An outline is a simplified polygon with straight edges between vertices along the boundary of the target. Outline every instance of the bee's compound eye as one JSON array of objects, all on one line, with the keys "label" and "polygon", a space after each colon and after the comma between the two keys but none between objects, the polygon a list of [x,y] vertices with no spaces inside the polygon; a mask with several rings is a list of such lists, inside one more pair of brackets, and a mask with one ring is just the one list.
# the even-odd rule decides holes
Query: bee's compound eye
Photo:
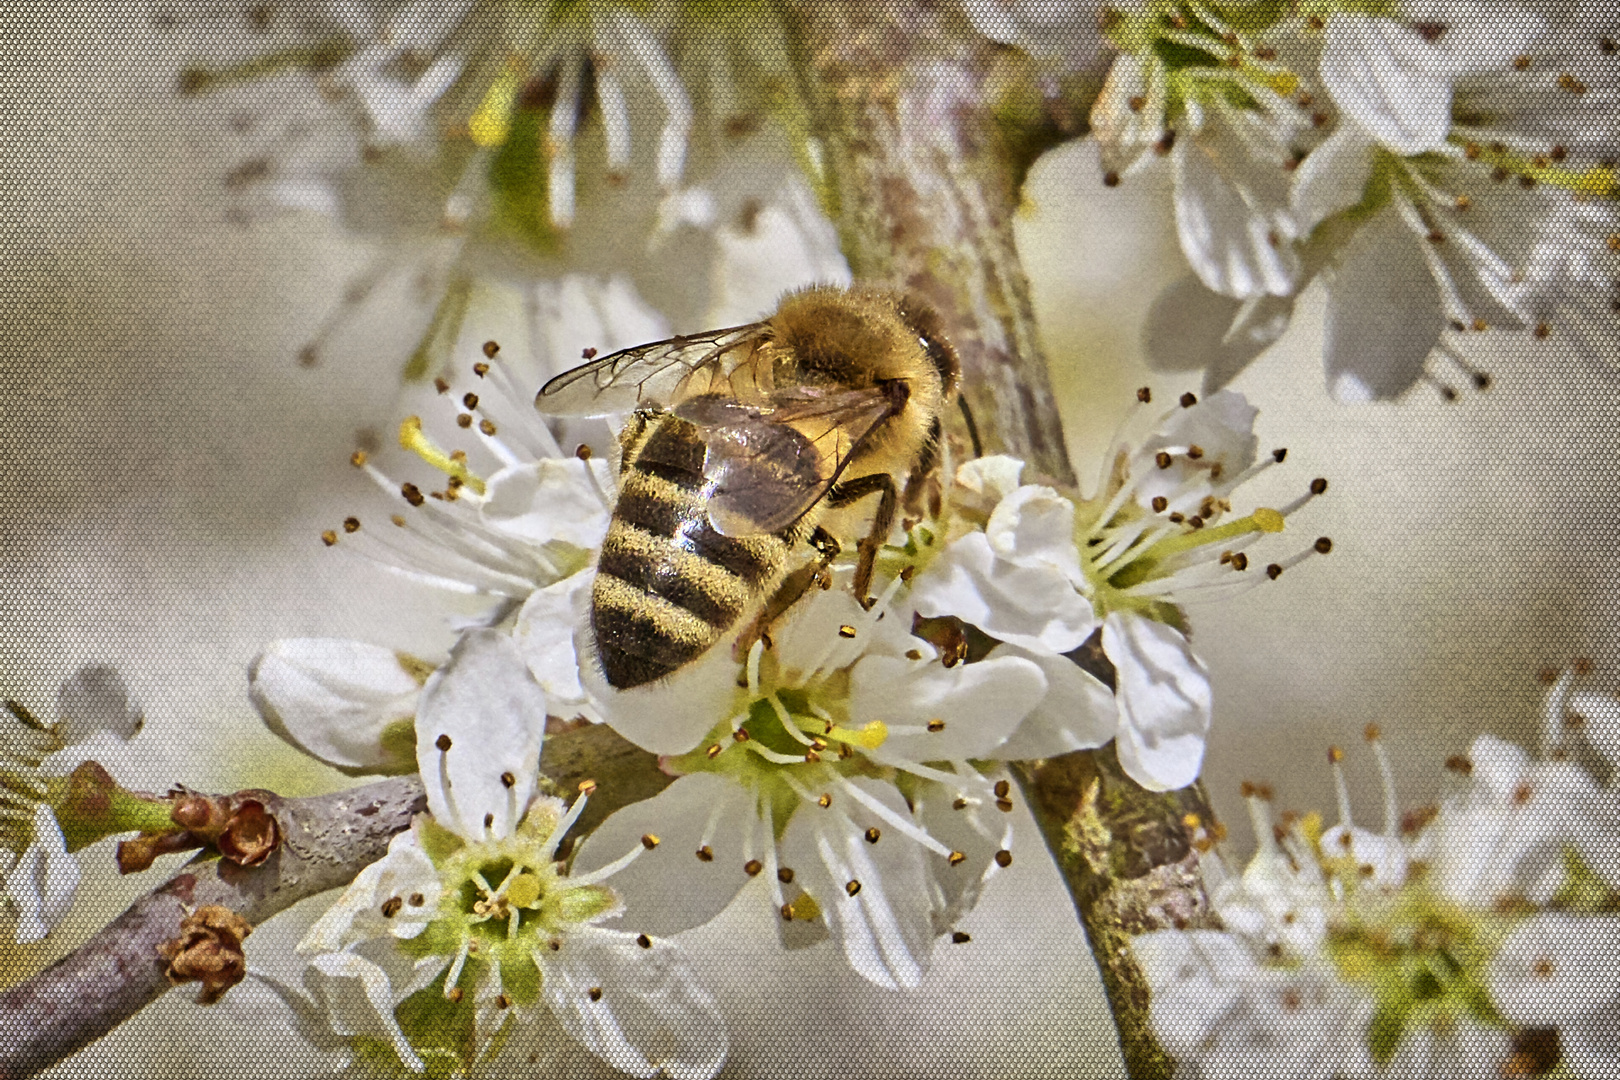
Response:
[{"label": "bee's compound eye", "polygon": [[960,374],[959,362],[952,346],[941,338],[936,338],[926,335],[919,335],[919,343],[938,372],[942,383],[948,387],[954,386]]}]

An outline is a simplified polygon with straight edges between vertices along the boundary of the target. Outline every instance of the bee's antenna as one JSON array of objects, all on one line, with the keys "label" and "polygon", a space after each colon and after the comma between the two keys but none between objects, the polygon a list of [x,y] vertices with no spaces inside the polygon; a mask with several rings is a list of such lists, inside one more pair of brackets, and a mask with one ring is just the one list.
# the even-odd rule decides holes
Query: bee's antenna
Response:
[{"label": "bee's antenna", "polygon": [[964,396],[958,395],[958,403],[966,426],[975,459],[983,456],[982,446],[978,429],[970,408]]}]

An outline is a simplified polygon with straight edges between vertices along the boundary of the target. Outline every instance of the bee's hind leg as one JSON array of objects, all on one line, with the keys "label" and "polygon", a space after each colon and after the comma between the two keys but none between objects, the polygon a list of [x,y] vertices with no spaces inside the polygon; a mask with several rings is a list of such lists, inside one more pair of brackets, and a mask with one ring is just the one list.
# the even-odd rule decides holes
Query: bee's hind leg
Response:
[{"label": "bee's hind leg", "polygon": [[838,509],[874,493],[881,493],[878,509],[870,531],[859,543],[857,563],[853,585],[855,597],[862,607],[870,609],[873,602],[870,591],[877,553],[893,528],[898,501],[898,494],[893,477],[885,473],[875,473],[836,484],[828,493],[827,506]]},{"label": "bee's hind leg", "polygon": [[733,648],[733,657],[739,660],[746,656],[756,641],[763,639],[769,648],[769,628],[781,617],[811,588],[819,583],[823,589],[830,585],[831,578],[826,569],[843,550],[834,536],[818,526],[807,541],[819,552],[819,557],[808,562],[788,574],[766,600],[756,615],[738,636]]}]

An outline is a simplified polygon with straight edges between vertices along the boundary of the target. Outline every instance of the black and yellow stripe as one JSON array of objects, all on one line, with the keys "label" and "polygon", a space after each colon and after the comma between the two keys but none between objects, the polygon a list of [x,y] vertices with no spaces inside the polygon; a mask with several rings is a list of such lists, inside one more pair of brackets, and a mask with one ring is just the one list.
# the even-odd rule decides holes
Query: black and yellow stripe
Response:
[{"label": "black and yellow stripe", "polygon": [[703,496],[705,445],[696,426],[666,414],[648,422],[625,446],[619,499],[600,555],[592,596],[592,622],[599,660],[609,684],[624,690],[662,678],[702,655],[757,602],[764,591],[774,583],[787,559],[794,533],[739,538],[719,535],[711,526]]}]

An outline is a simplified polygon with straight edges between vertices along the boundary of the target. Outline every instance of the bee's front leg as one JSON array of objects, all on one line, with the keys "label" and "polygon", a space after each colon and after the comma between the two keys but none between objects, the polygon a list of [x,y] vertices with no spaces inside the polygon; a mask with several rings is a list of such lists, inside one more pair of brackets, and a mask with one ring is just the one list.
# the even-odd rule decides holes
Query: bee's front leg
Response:
[{"label": "bee's front leg", "polygon": [[827,497],[827,506],[834,508],[846,506],[873,493],[881,493],[879,505],[871,530],[858,544],[858,558],[853,586],[856,598],[863,608],[871,609],[873,601],[869,594],[874,571],[876,554],[892,530],[898,501],[898,494],[893,477],[885,473],[876,473],[839,483],[830,490]]}]

